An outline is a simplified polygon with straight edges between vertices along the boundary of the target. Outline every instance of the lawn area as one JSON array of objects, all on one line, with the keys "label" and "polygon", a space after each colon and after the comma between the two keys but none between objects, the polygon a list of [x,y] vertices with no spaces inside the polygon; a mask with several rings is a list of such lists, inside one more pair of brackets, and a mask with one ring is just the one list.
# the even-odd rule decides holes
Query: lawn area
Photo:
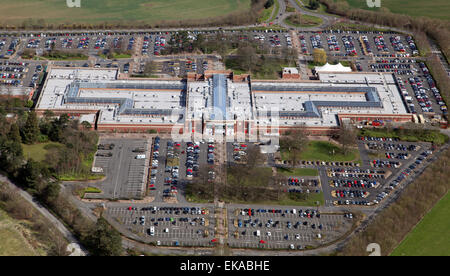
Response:
[{"label": "lawn area", "polygon": [[450,231],[449,233],[450,225],[450,193],[447,193],[432,209],[406,237],[400,244],[391,254],[391,256],[450,256]]},{"label": "lawn area", "polygon": [[296,27],[312,27],[321,25],[324,21],[319,17],[303,14],[300,15],[296,14],[288,16],[285,20],[285,23],[291,26]]},{"label": "lawn area", "polygon": [[317,169],[309,168],[292,168],[294,169],[288,168],[277,168],[277,173],[286,176],[318,176],[318,171]]},{"label": "lawn area", "polygon": [[273,5],[267,9],[264,9],[261,13],[260,17],[258,18],[258,22],[261,23],[269,20],[275,7],[278,2],[275,2],[277,3]]},{"label": "lawn area", "polygon": [[[113,52],[111,60],[112,59],[122,59],[131,58],[132,55],[131,54],[123,53],[114,53]],[[107,55],[104,54],[100,54],[99,56],[104,59],[108,59]]]},{"label": "lawn area", "polygon": [[74,53],[68,52],[52,51],[50,52],[46,52],[42,57],[42,59],[55,60],[87,60],[88,58],[88,56],[81,53]]},{"label": "lawn area", "polygon": [[34,256],[38,255],[33,249],[26,239],[21,234],[18,229],[24,228],[18,224],[18,222],[11,218],[2,210],[0,210],[0,256]]},{"label": "lawn area", "polygon": [[[387,1],[382,1],[382,7],[388,9],[394,13],[404,14],[412,16],[428,16],[426,17],[441,19],[446,20],[450,20],[449,13],[450,15],[450,5],[448,4],[448,0],[435,0],[431,1],[413,0],[391,0]],[[379,8],[369,8],[364,0],[347,0],[347,1],[351,7],[364,9],[369,10],[379,10]]]},{"label": "lawn area", "polygon": [[106,176],[102,174],[72,174],[66,173],[68,174],[64,174],[58,175],[58,179],[61,181],[82,181],[95,180],[99,180]]},{"label": "lawn area", "polygon": [[303,200],[289,198],[279,201],[278,202],[279,205],[284,205],[303,206],[317,206],[316,202],[319,201],[319,205],[323,205],[324,203],[324,198],[322,190],[320,193],[315,193],[315,192],[308,194],[307,198]]},{"label": "lawn area", "polygon": [[274,9],[273,15],[270,19],[269,21],[271,22],[274,21],[279,12],[279,3],[278,1],[274,1],[274,6],[273,4],[275,11]]},{"label": "lawn area", "polygon": [[[339,162],[352,161],[359,160],[359,150],[355,149],[350,150],[348,154],[343,154],[338,146],[330,142],[324,141],[309,141],[308,145],[304,151],[299,154],[298,158],[299,160],[318,161],[335,161]],[[288,160],[290,154],[287,150],[281,149],[281,156],[283,160]]]},{"label": "lawn area", "polygon": [[80,198],[84,198],[85,194],[88,193],[99,193],[103,192],[99,189],[95,187],[86,187],[88,188],[80,189],[78,192],[78,196],[79,194]]},{"label": "lawn area", "polygon": [[19,0],[10,2],[2,1],[2,18],[0,22],[9,25],[22,23],[29,18],[33,18],[35,23],[45,19],[45,23],[51,23],[55,24],[66,23],[98,24],[103,22],[116,23],[124,22],[128,24],[132,22],[143,22],[149,24],[165,21],[173,21],[195,19],[213,18],[231,13],[237,11],[241,11],[250,9],[251,0],[169,0],[96,0],[94,1],[82,0],[80,8],[67,8],[66,1],[58,0],[48,0],[44,1],[28,0]]},{"label": "lawn area", "polygon": [[23,144],[22,143],[23,154],[26,159],[30,158],[34,160],[39,162],[45,160],[45,157],[49,148],[61,146],[61,144],[60,143],[52,142],[47,142],[45,143],[39,143],[31,145]]}]

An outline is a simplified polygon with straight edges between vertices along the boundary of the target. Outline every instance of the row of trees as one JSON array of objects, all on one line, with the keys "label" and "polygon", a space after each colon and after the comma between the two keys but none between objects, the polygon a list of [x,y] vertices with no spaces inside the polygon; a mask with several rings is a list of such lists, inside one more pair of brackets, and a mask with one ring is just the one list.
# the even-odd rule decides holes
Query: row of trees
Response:
[{"label": "row of trees", "polygon": [[427,57],[426,62],[427,66],[436,82],[437,85],[443,98],[447,104],[448,106],[450,103],[450,82],[448,74],[444,68],[443,67],[439,58],[436,54],[432,54]]}]

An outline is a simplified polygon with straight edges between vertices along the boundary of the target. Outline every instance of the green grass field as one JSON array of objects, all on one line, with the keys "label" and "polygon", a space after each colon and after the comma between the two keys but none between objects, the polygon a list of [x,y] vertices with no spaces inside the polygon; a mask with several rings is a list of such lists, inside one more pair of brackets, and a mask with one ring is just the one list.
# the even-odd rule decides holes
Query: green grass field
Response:
[{"label": "green grass field", "polygon": [[286,176],[318,176],[318,171],[317,169],[307,168],[297,168],[289,169],[281,168],[277,168],[277,173]]},{"label": "green grass field", "polygon": [[19,231],[22,227],[18,225],[18,222],[11,218],[2,210],[0,210],[0,256],[34,256],[38,255],[33,249],[26,239],[22,235]]},{"label": "green grass field", "polygon": [[[304,151],[300,153],[299,160],[318,161],[335,161],[339,162],[352,161],[357,161],[359,158],[359,151],[356,149],[350,150],[347,154],[343,154],[338,146],[332,143],[325,141],[309,141],[308,145]],[[281,150],[281,156],[283,160],[288,160],[289,152]]]},{"label": "green grass field", "polygon": [[296,20],[292,15],[287,17],[284,22],[289,25],[295,27],[313,27],[320,26],[323,22],[322,18],[314,16],[302,14],[300,23],[296,21]]},{"label": "green grass field", "polygon": [[391,254],[393,256],[450,256],[450,231],[449,233],[450,225],[450,193],[447,193],[432,209],[406,237],[400,244]]},{"label": "green grass field", "polygon": [[237,11],[242,11],[250,8],[250,0],[216,0],[212,1],[208,0],[81,0],[81,8],[68,8],[65,0],[20,0],[12,1],[0,0],[2,15],[0,22],[12,24],[20,24],[29,18],[33,18],[35,22],[40,19],[44,19],[46,23],[51,23],[55,24],[64,23],[78,23],[93,24],[107,22],[128,22],[139,21],[151,24],[155,22],[207,18],[221,16]]},{"label": "green grass field", "polygon": [[[409,15],[414,16],[426,16],[428,17],[446,20],[450,20],[449,13],[450,15],[450,5],[448,0],[435,0],[431,1],[415,0],[390,0],[388,1],[381,1],[381,7],[388,8],[391,12],[396,13]],[[366,0],[346,0],[351,7],[360,8],[370,10],[379,10],[379,8],[369,8],[366,3]]]},{"label": "green grass field", "polygon": [[[266,21],[269,20],[276,5],[275,4],[273,5],[267,9],[264,9],[261,13],[260,17],[258,18],[258,22],[261,23]],[[277,3],[278,5],[278,2]]]},{"label": "green grass field", "polygon": [[47,153],[49,147],[56,146],[60,146],[61,144],[53,142],[49,142],[45,143],[39,143],[31,145],[22,144],[23,154],[26,159],[30,158],[34,160],[39,162],[44,160]]}]

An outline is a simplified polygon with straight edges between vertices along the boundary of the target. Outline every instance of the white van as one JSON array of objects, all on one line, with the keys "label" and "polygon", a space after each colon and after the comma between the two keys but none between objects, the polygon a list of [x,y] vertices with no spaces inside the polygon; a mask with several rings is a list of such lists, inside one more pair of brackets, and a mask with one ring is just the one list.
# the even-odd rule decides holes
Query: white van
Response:
[{"label": "white van", "polygon": [[260,230],[257,230],[256,232],[256,236],[259,237],[260,237]]},{"label": "white van", "polygon": [[151,226],[150,229],[150,235],[153,236],[154,236],[155,232],[155,230],[154,226]]},{"label": "white van", "polygon": [[[141,155],[137,155],[136,158],[137,159],[145,159],[145,154],[139,154]],[[157,163],[156,161],[155,163]]]},{"label": "white van", "polygon": [[292,209],[292,214],[296,215],[297,214],[297,210],[296,209]]}]

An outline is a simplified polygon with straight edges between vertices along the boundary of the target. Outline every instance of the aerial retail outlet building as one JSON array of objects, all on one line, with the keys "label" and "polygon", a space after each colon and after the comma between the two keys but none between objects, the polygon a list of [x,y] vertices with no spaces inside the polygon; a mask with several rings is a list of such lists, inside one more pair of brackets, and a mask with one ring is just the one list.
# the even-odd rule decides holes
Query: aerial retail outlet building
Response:
[{"label": "aerial retail outlet building", "polygon": [[412,114],[407,112],[393,74],[369,73],[318,73],[319,81],[304,81],[296,79],[280,80],[251,80],[248,75],[235,75],[230,71],[207,71],[202,75],[189,73],[186,79],[125,79],[119,76],[119,69],[81,68],[55,68],[50,68],[35,110],[40,113],[50,110],[57,114],[65,113],[91,123],[99,130],[135,132],[152,130],[184,134],[221,134],[232,137],[239,135],[255,135],[256,132],[277,133],[297,127],[304,127],[313,133],[327,134],[332,132],[345,120],[352,122],[376,120],[403,122],[412,121]]}]

